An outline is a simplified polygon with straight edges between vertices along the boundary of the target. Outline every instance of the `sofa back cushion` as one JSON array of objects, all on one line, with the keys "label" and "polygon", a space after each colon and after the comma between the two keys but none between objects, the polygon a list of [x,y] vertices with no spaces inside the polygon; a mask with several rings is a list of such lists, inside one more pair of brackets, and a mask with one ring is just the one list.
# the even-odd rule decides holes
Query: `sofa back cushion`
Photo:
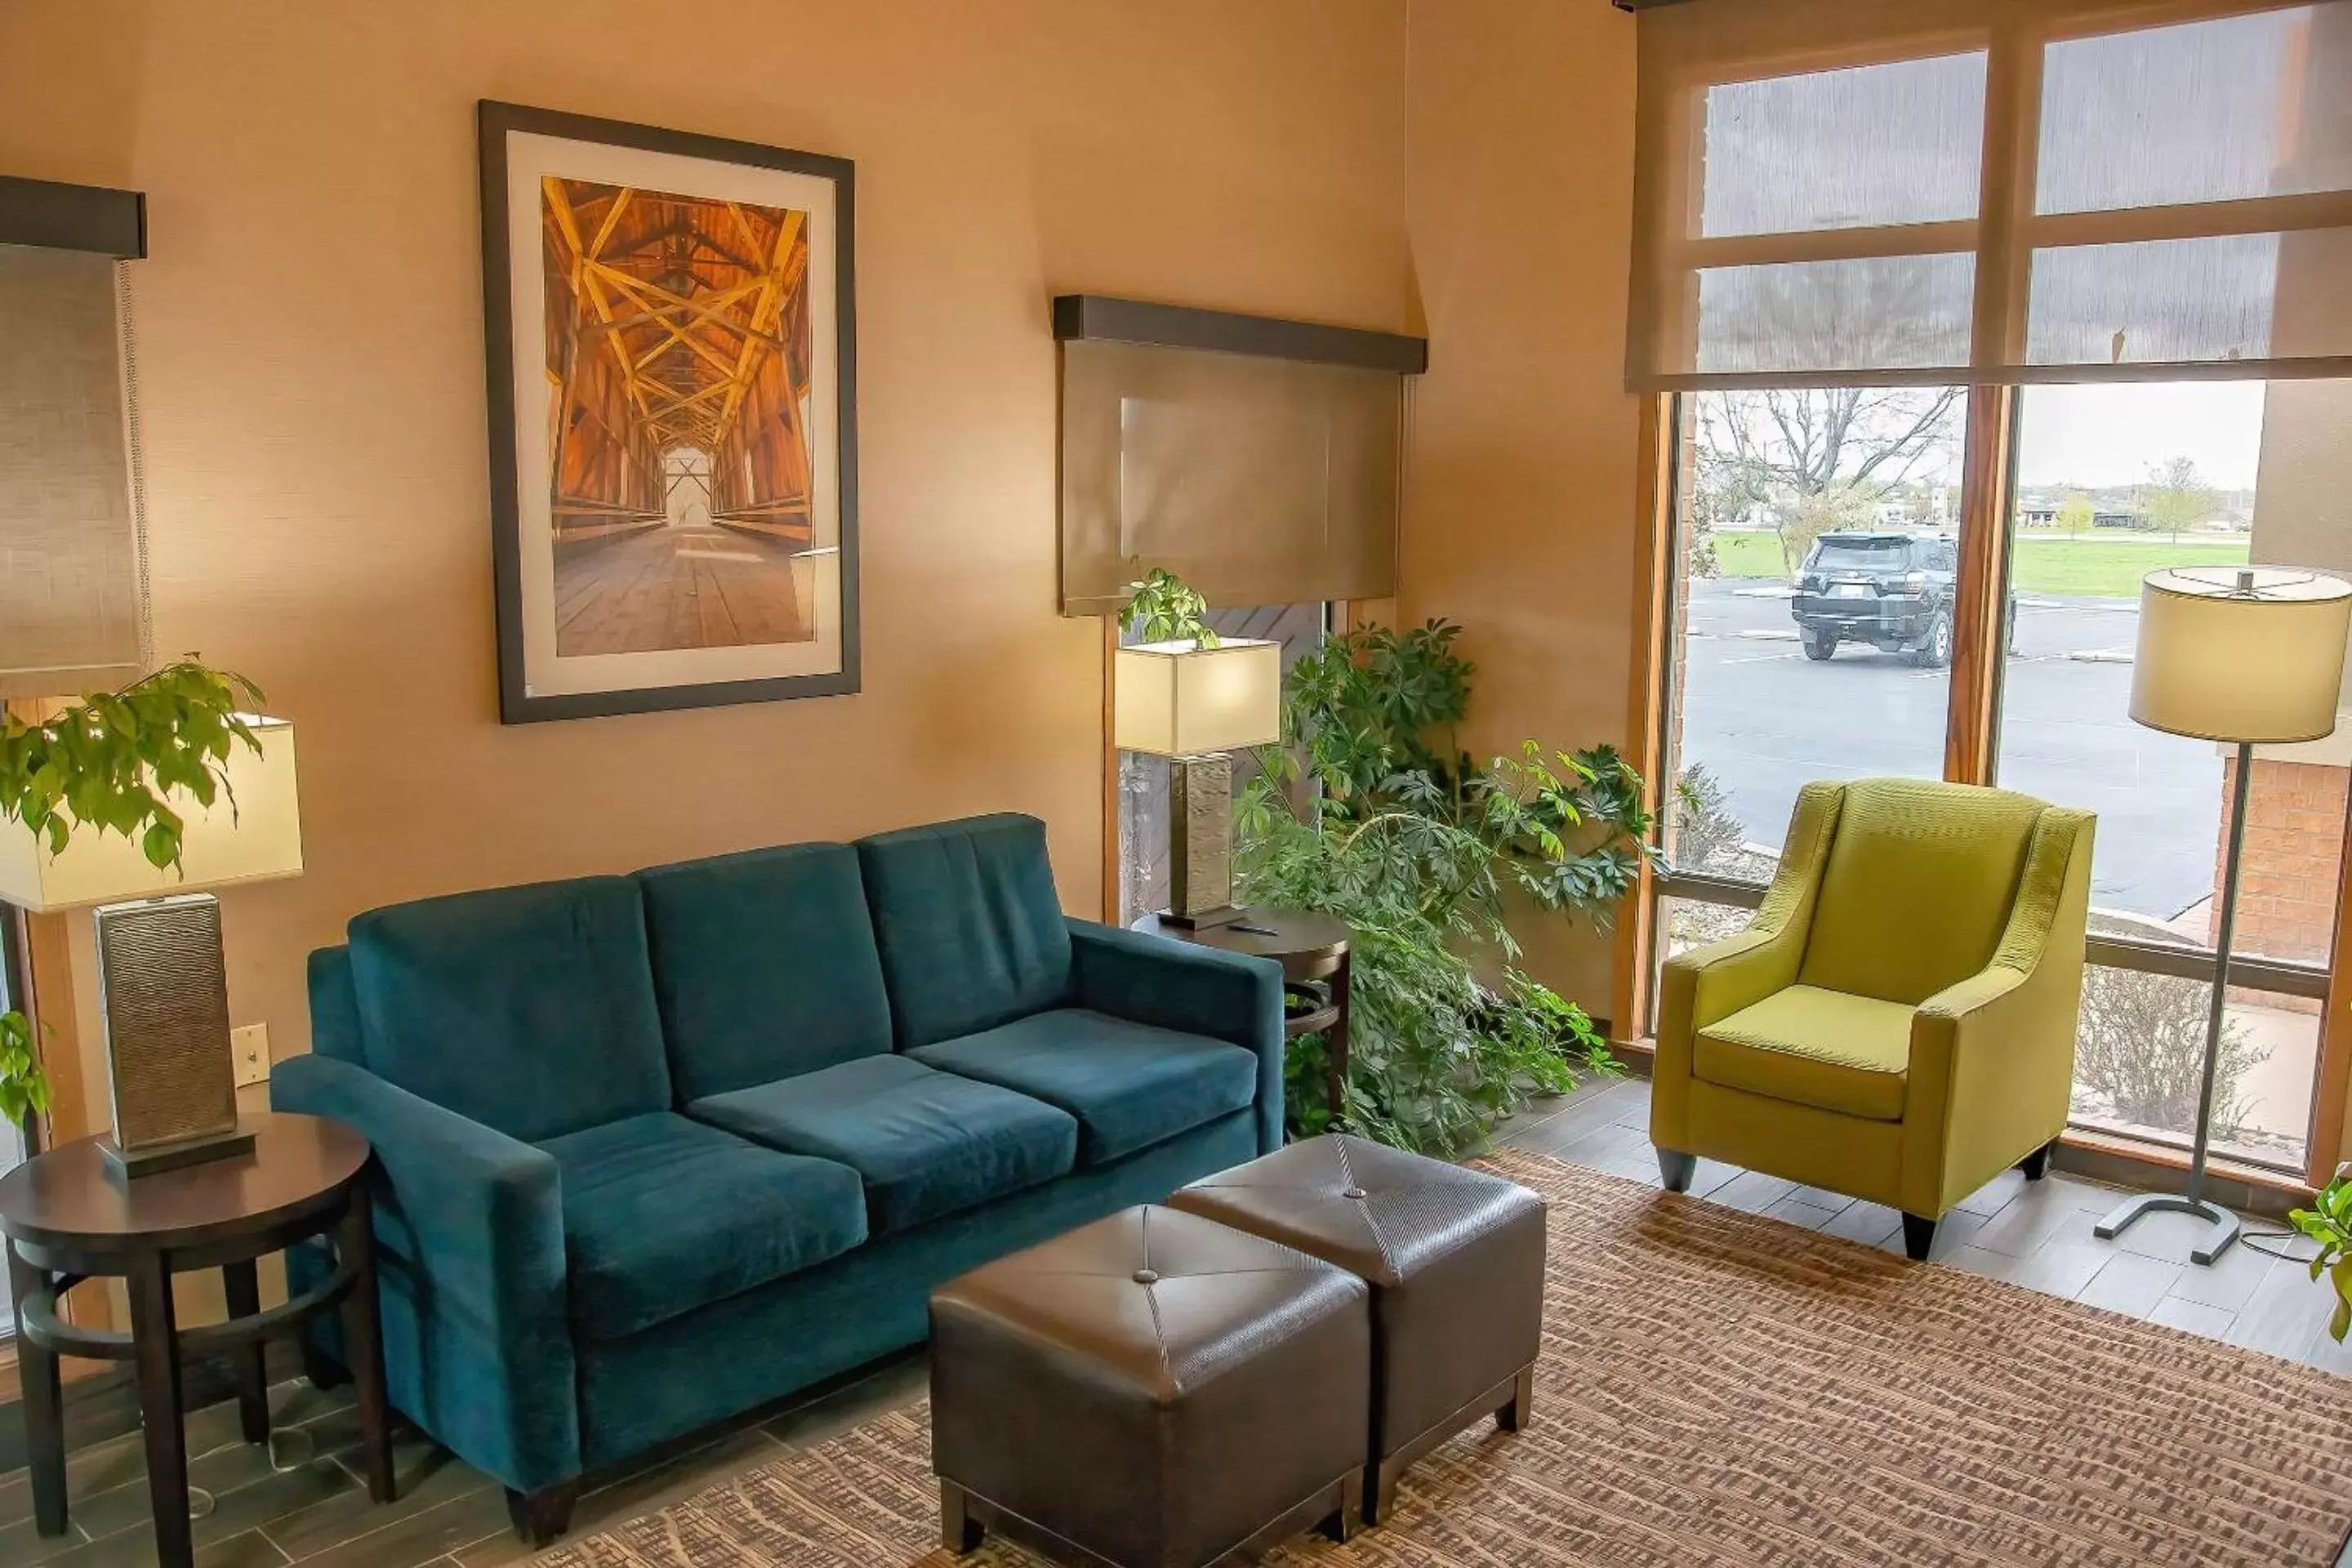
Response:
[{"label": "sofa back cushion", "polygon": [[2044,803],[2013,792],[1934,781],[1883,778],[1849,781],[1828,857],[1800,975],[1803,984],[1912,1005],[1986,967],[1997,951],[2013,905],[2026,853]]},{"label": "sofa back cushion", "polygon": [[457,894],[381,909],[354,918],[348,931],[366,1067],[409,1091],[525,1142],[534,1142],[635,1114],[669,1110],[671,1097],[637,884],[625,878],[596,878]]},{"label": "sofa back cushion", "polygon": [[1024,815],[999,814],[887,833],[858,840],[857,847],[901,1050],[980,1031],[1065,1003],[1070,990],[1071,941],[1054,886],[1042,821]]},{"label": "sofa back cushion", "polygon": [[357,1066],[366,1066],[349,948],[341,944],[311,951],[308,959],[307,971],[312,1052]]},{"label": "sofa back cushion", "polygon": [[678,1100],[687,1103],[891,1050],[890,1010],[856,850],[845,844],[808,844],[751,851],[640,872],[656,990]]}]

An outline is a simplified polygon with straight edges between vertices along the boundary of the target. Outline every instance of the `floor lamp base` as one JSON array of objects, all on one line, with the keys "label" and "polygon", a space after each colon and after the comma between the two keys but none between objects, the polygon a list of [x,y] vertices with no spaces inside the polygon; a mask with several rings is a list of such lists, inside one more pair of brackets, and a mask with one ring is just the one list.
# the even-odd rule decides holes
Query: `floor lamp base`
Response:
[{"label": "floor lamp base", "polygon": [[2210,1265],[2239,1237],[2241,1226],[2239,1217],[2210,1201],[2168,1194],[2143,1194],[2118,1205],[2095,1226],[2094,1236],[2102,1240],[2112,1239],[2146,1215],[2153,1213],[2184,1213],[2204,1218],[2211,1226],[2205,1237],[2191,1247],[2190,1259],[2198,1265]]}]

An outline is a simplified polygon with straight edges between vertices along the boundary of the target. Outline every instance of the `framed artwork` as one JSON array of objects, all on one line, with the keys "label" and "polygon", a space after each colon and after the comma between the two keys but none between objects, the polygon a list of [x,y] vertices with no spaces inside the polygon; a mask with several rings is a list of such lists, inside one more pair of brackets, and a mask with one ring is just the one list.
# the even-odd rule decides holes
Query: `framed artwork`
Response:
[{"label": "framed artwork", "polygon": [[492,491],[502,720],[509,723],[852,692],[858,690],[852,163],[840,159],[484,100],[479,117]]}]

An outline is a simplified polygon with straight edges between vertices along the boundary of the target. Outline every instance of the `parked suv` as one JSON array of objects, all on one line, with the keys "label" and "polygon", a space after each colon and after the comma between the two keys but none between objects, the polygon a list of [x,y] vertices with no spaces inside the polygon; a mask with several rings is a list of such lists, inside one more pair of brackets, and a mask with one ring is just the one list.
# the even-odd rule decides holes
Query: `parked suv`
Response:
[{"label": "parked suv", "polygon": [[1948,664],[1953,647],[1957,553],[1951,539],[1903,533],[1853,531],[1824,533],[1815,540],[1799,573],[1791,609],[1807,658],[1829,660],[1841,641],[1866,642],[1888,652],[1906,652],[1916,666],[1932,668]]}]

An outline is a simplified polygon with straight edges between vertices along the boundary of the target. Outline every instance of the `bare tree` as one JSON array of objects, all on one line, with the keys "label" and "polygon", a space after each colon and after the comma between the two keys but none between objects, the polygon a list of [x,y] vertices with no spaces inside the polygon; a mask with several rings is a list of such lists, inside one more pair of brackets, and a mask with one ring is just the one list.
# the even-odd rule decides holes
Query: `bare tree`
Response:
[{"label": "bare tree", "polygon": [[1949,462],[1959,437],[1959,388],[1777,389],[1703,394],[1695,399],[1696,486],[1703,507],[1717,521],[1763,513],[1778,532],[1790,571],[1795,570],[1812,537],[1830,528],[1853,526],[1888,494],[1927,469]]}]

